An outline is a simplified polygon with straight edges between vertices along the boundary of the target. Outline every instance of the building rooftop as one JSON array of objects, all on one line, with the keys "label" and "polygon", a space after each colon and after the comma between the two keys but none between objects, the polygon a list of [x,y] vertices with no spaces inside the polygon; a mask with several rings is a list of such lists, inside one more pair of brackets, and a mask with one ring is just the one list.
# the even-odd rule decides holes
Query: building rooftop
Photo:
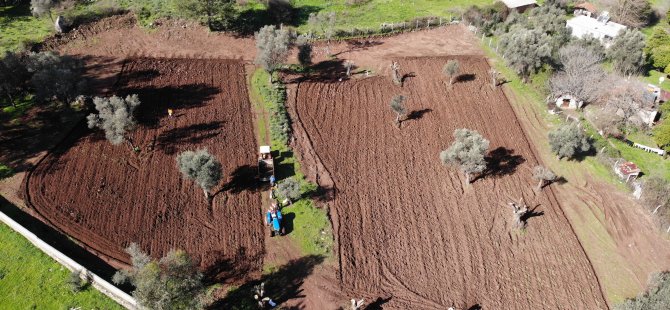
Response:
[{"label": "building rooftop", "polygon": [[529,5],[536,4],[538,3],[534,0],[502,0],[503,3],[509,8],[514,8],[523,7]]},{"label": "building rooftop", "polygon": [[626,175],[637,174],[641,172],[641,170],[634,163],[630,162],[624,162],[619,165],[619,170],[620,170],[622,174]]},{"label": "building rooftop", "polygon": [[621,30],[626,29],[626,26],[613,22],[609,21],[605,23],[598,21],[597,19],[581,15],[583,16],[577,16],[567,21],[567,26],[571,27],[573,31],[578,28],[583,31],[587,31],[591,33],[596,37],[607,36],[613,38],[617,36]]},{"label": "building rooftop", "polygon": [[590,12],[595,14],[597,12],[597,8],[592,3],[586,2],[582,2],[584,3],[575,4],[574,7],[576,9],[582,9]]}]

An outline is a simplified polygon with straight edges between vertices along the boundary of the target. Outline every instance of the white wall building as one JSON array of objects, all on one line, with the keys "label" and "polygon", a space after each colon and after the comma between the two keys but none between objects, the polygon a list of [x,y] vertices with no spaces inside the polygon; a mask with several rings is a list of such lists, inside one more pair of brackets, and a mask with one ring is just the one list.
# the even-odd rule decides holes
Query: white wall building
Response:
[{"label": "white wall building", "polygon": [[613,22],[609,21],[606,11],[598,19],[583,15],[577,16],[566,21],[567,27],[571,28],[572,36],[582,38],[589,35],[598,39],[608,48],[611,43],[612,39],[617,37],[621,30],[628,28],[626,26]]}]

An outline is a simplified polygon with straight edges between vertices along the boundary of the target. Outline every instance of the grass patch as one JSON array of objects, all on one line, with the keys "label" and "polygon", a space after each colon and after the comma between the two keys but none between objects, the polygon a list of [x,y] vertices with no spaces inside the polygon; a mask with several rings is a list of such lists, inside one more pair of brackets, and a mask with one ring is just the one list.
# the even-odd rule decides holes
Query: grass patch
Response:
[{"label": "grass patch", "polygon": [[0,180],[6,178],[10,177],[15,174],[14,173],[13,169],[8,166],[4,164],[0,163]]},{"label": "grass patch", "polygon": [[35,102],[32,93],[23,97],[18,97],[14,98],[15,103],[12,105],[5,106],[1,108],[2,113],[7,115],[10,122],[16,122],[21,117],[26,114],[26,112],[32,108]]},{"label": "grass patch", "polygon": [[70,276],[70,271],[53,260],[35,247],[20,235],[4,224],[0,223],[0,281],[0,299],[3,309],[70,309],[74,308],[87,309],[123,309],[122,307],[90,286],[81,291],[75,293],[68,286],[67,281]]},{"label": "grass patch", "polygon": [[[657,70],[650,70],[646,75],[642,77],[643,81],[652,84],[656,85],[661,87],[663,89],[670,92],[670,80],[668,80],[667,75]],[[662,76],[666,76],[666,80],[661,84],[659,85],[659,77],[661,77]]]},{"label": "grass patch", "polygon": [[623,158],[634,163],[642,170],[643,174],[649,176],[655,175],[670,181],[670,161],[664,159],[657,154],[645,152],[644,150],[633,147],[626,144],[621,141],[614,139],[609,139],[621,153]]},{"label": "grass patch", "polygon": [[6,51],[15,51],[21,48],[24,42],[39,42],[49,35],[54,32],[51,20],[48,16],[40,18],[33,17],[30,11],[29,2],[13,6],[0,7],[0,29],[2,29],[0,35],[0,52],[3,56]]},{"label": "grass patch", "polygon": [[[332,253],[333,240],[331,224],[324,209],[316,208],[309,195],[316,190],[316,186],[307,181],[301,171],[299,163],[288,145],[285,132],[276,132],[283,129],[284,124],[288,124],[288,116],[284,107],[285,99],[285,90],[282,85],[273,85],[269,83],[270,75],[262,69],[257,69],[251,77],[251,96],[266,111],[269,116],[270,137],[272,150],[277,153],[275,157],[275,172],[278,181],[290,177],[300,179],[303,197],[284,210],[285,217],[293,215],[293,228],[289,235],[299,246],[305,255],[322,255],[327,256]],[[263,120],[257,124],[260,141],[266,141],[265,124]]]}]

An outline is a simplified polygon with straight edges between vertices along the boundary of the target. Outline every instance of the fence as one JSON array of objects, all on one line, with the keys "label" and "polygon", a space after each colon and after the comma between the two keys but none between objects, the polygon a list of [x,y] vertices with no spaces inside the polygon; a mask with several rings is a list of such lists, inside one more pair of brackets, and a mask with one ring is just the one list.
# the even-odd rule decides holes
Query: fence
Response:
[{"label": "fence", "polygon": [[666,152],[664,150],[647,146],[641,144],[635,143],[633,143],[633,146],[644,150],[648,152],[656,153],[657,154],[661,156],[664,156]]},{"label": "fence", "polygon": [[115,286],[108,282],[104,279],[91,272],[61,252],[57,250],[42,240],[30,231],[19,224],[0,210],[0,220],[21,235],[46,254],[70,270],[80,272],[80,276],[90,281],[91,285],[107,296],[126,308],[132,310],[139,309],[138,305],[135,299]]}]

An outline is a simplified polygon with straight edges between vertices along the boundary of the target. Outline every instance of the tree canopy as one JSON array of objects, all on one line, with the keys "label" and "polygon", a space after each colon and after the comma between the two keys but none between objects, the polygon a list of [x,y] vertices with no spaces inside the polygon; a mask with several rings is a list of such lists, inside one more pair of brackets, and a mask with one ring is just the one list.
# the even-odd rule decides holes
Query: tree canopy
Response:
[{"label": "tree canopy", "polygon": [[136,124],[134,116],[135,110],[141,104],[137,95],[128,95],[125,99],[115,96],[107,98],[96,97],[93,101],[98,114],[92,113],[87,116],[88,128],[99,128],[103,130],[107,139],[113,144],[117,145],[125,141],[130,141],[126,136],[127,132],[135,128]]},{"label": "tree canopy", "polygon": [[195,181],[203,190],[206,198],[209,198],[209,191],[220,182],[223,173],[221,163],[205,149],[201,149],[196,151],[187,151],[183,152],[177,156],[177,165],[182,174],[186,177]]},{"label": "tree canopy", "polygon": [[482,173],[486,168],[485,154],[489,147],[489,141],[476,131],[462,128],[464,129],[456,129],[453,134],[455,140],[448,149],[440,153],[440,160],[445,165],[457,165],[465,173],[467,182],[470,183],[470,175],[474,173]]},{"label": "tree canopy", "polygon": [[591,148],[591,144],[582,131],[578,126],[572,124],[568,124],[562,126],[548,134],[550,145],[553,152],[556,153],[559,158],[572,158],[581,153],[589,151]]},{"label": "tree canopy", "polygon": [[187,17],[193,18],[207,25],[212,30],[221,30],[230,29],[233,22],[236,16],[235,1],[233,0],[181,0],[176,2],[180,11],[184,13]]},{"label": "tree canopy", "polygon": [[656,309],[670,309],[670,272],[666,272],[658,273],[651,277],[648,286],[647,291],[632,299],[628,299],[621,304],[616,306],[615,309],[622,310],[633,310]]},{"label": "tree canopy", "polygon": [[569,44],[559,50],[559,58],[561,65],[561,69],[550,77],[549,84],[550,91],[553,97],[559,97],[565,95],[570,95],[575,97],[579,100],[587,102],[592,102],[599,98],[605,90],[601,85],[605,80],[607,73],[601,65],[602,57],[600,54],[596,54],[590,49],[579,44]]},{"label": "tree canopy", "polygon": [[255,63],[261,66],[268,72],[272,72],[278,68],[278,66],[286,61],[290,52],[291,42],[291,35],[287,29],[278,29],[274,26],[269,25],[263,27],[255,34],[257,51]]},{"label": "tree canopy", "polygon": [[612,60],[614,69],[621,74],[626,75],[638,74],[645,62],[644,52],[645,44],[645,37],[640,31],[633,29],[624,29],[614,40],[612,44],[607,51],[607,57]]},{"label": "tree canopy", "polygon": [[85,81],[82,76],[84,67],[82,61],[71,56],[65,55],[61,56],[52,52],[29,53],[26,66],[28,70],[32,75],[30,79],[31,86],[34,90],[38,100],[45,101],[55,99],[67,102],[74,98],[82,92],[85,85]]},{"label": "tree canopy", "polygon": [[164,257],[158,261],[153,260],[146,254],[142,252],[137,244],[133,243],[125,250],[131,257],[132,266],[130,270],[121,270],[114,275],[113,282],[119,284],[129,282],[136,287],[132,294],[141,306],[147,309],[165,310],[172,309],[203,309],[207,303],[206,288],[202,281],[203,277],[186,252],[179,250],[172,250]]}]

